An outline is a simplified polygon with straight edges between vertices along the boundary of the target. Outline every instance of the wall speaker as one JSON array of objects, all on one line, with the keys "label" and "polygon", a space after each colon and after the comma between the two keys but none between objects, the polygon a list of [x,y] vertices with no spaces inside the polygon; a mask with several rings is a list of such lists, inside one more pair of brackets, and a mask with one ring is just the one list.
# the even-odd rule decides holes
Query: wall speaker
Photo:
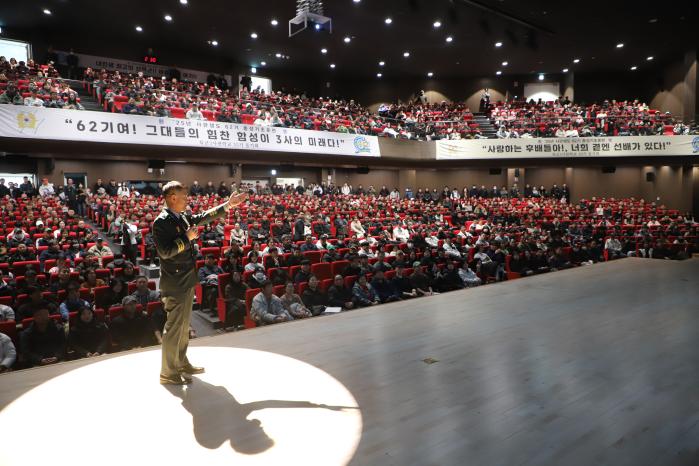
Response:
[{"label": "wall speaker", "polygon": [[[489,170],[489,174],[492,175],[501,175],[502,173],[502,169],[500,168],[490,168]],[[515,176],[517,176],[516,174]]]},{"label": "wall speaker", "polygon": [[646,181],[649,182],[654,182],[655,180],[655,173],[653,172],[647,172],[646,175]]},{"label": "wall speaker", "polygon": [[356,170],[357,174],[368,174],[370,171],[369,167],[357,167]]},{"label": "wall speaker", "polygon": [[163,160],[148,160],[148,169],[164,169],[165,167],[165,161]]},{"label": "wall speaker", "polygon": [[613,173],[615,173],[616,169],[616,167],[614,166],[604,166],[606,167],[602,167],[602,173],[608,174]]}]

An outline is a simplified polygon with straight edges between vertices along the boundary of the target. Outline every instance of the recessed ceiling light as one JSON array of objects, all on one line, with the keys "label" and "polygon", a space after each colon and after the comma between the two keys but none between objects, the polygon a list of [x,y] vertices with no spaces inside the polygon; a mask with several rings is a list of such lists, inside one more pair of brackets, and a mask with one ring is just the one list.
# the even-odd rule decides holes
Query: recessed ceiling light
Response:
[{"label": "recessed ceiling light", "polygon": [[508,62],[507,61],[503,61],[505,62],[502,62],[502,66],[508,66]]},{"label": "recessed ceiling light", "polygon": [[345,38],[343,39],[345,43],[349,43],[351,42],[351,38],[349,36],[345,36],[347,37],[343,37]]},{"label": "recessed ceiling light", "polygon": [[218,41],[216,40],[212,40],[211,42],[210,40],[210,44],[213,46],[218,46]]},{"label": "recessed ceiling light", "polygon": [[622,43],[618,43],[616,46],[616,48],[623,48],[624,46],[624,44]]},{"label": "recessed ceiling light", "polygon": [[354,3],[360,3],[361,0],[353,0]]},{"label": "recessed ceiling light", "polygon": [[270,22],[271,25],[273,26],[277,26],[278,24],[278,20],[274,19],[273,18]]},{"label": "recessed ceiling light", "polygon": [[652,56],[648,56],[646,60],[649,61],[651,61],[655,58]]},{"label": "recessed ceiling light", "polygon": [[545,76],[544,76],[543,72],[542,74],[539,74],[538,79],[541,81],[543,81]]},{"label": "recessed ceiling light", "polygon": [[573,63],[577,63],[576,64],[580,62],[580,59],[575,59],[574,58]]},{"label": "recessed ceiling light", "polygon": [[651,18],[649,21],[649,23],[654,23],[658,22],[658,19],[656,18]]},{"label": "recessed ceiling light", "polygon": [[136,26],[135,28],[137,32],[142,32],[143,30],[144,29],[140,26]]},{"label": "recessed ceiling light", "polygon": [[499,48],[500,47],[504,44],[501,42],[496,42],[495,45],[495,47]]},{"label": "recessed ceiling light", "polygon": [[180,2],[182,5],[186,5],[188,4],[188,0],[180,0]]},{"label": "recessed ceiling light", "polygon": [[317,23],[315,25],[315,29],[318,30],[322,29],[321,28],[321,25]]},{"label": "recessed ceiling light", "polygon": [[326,48],[322,48],[321,51],[322,54],[327,54],[328,50]]},{"label": "recessed ceiling light", "polygon": [[383,67],[385,64],[385,62],[384,61],[380,61],[379,64],[379,66]]},{"label": "recessed ceiling light", "polygon": [[377,76],[379,78],[383,77],[382,76],[382,73],[377,73],[376,77]]},{"label": "recessed ceiling light", "polygon": [[438,28],[441,27],[442,23],[438,20],[434,22],[433,25],[434,28]]},{"label": "recessed ceiling light", "polygon": [[633,66],[629,69],[631,70],[634,71],[632,70],[637,70],[637,66]]},{"label": "recessed ceiling light", "polygon": [[406,58],[410,56],[410,52],[407,51],[403,53],[403,56]]},{"label": "recessed ceiling light", "polygon": [[499,70],[494,74],[499,75],[503,74],[501,73],[503,72]]},{"label": "recessed ceiling light", "polygon": [[330,68],[334,69],[336,66],[333,62],[331,65],[330,63]]},{"label": "recessed ceiling light", "polygon": [[385,24],[391,24],[392,22],[392,18],[388,17],[386,19],[385,17],[385,21],[384,19]]},{"label": "recessed ceiling light", "polygon": [[256,39],[258,38],[258,34],[254,32],[250,34],[250,36],[252,39]]},{"label": "recessed ceiling light", "polygon": [[165,21],[169,21],[168,22],[172,21],[172,19],[173,19],[171,15],[168,14],[164,16]]},{"label": "recessed ceiling light", "polygon": [[52,14],[51,10],[47,9],[43,9],[43,13],[47,15],[51,15]]},{"label": "recessed ceiling light", "polygon": [[453,37],[451,36],[447,36],[445,40],[446,40],[447,43],[451,43],[453,41]]},{"label": "recessed ceiling light", "polygon": [[266,66],[267,63],[264,61],[263,61],[259,64],[262,66]]},{"label": "recessed ceiling light", "polygon": [[563,73],[567,73],[569,70],[568,68],[564,68],[562,71]]},{"label": "recessed ceiling light", "polygon": [[434,73],[432,72],[428,72],[427,75],[429,77],[433,77],[434,75]]},{"label": "recessed ceiling light", "polygon": [[277,53],[274,55],[278,58],[281,58],[282,56],[282,54],[281,53]]}]

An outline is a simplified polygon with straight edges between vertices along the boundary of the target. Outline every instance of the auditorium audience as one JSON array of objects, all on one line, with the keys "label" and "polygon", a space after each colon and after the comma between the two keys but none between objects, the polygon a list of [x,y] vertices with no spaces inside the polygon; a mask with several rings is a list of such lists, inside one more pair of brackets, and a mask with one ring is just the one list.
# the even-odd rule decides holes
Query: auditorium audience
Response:
[{"label": "auditorium audience", "polygon": [[69,336],[68,340],[69,350],[73,352],[75,357],[80,358],[98,356],[105,353],[108,347],[108,327],[102,322],[97,321],[90,306],[83,306],[78,311],[77,318],[71,323]]}]

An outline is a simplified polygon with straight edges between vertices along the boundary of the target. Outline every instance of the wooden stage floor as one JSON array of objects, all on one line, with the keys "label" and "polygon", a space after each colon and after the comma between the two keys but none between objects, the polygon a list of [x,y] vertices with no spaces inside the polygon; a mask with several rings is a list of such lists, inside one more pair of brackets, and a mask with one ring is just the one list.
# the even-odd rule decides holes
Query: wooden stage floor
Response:
[{"label": "wooden stage floor", "polygon": [[[0,375],[0,428],[3,432],[0,465],[34,464],[32,446],[44,448],[53,464],[149,464],[217,464],[489,465],[630,465],[699,465],[699,259],[677,262],[637,259],[622,260],[338,315],[194,340],[190,351],[192,361],[208,369],[184,394],[158,386],[159,348]],[[80,454],[81,432],[87,432],[86,442],[98,444]]]}]

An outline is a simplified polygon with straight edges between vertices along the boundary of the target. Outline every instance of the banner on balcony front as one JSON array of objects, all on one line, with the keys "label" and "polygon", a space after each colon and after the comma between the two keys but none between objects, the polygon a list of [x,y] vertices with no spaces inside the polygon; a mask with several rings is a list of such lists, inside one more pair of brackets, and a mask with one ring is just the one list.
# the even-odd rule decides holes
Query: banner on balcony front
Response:
[{"label": "banner on balcony front", "polygon": [[446,160],[467,160],[501,158],[584,158],[638,156],[689,156],[699,154],[699,136],[690,135],[686,136],[634,136],[612,137],[574,138],[515,139],[445,140],[437,141],[437,159]]},{"label": "banner on balcony front", "polygon": [[302,153],[380,157],[378,137],[352,134],[215,122],[210,121],[152,117],[100,112],[26,107],[0,104],[0,137],[148,145],[177,146],[239,150],[295,152]]}]

